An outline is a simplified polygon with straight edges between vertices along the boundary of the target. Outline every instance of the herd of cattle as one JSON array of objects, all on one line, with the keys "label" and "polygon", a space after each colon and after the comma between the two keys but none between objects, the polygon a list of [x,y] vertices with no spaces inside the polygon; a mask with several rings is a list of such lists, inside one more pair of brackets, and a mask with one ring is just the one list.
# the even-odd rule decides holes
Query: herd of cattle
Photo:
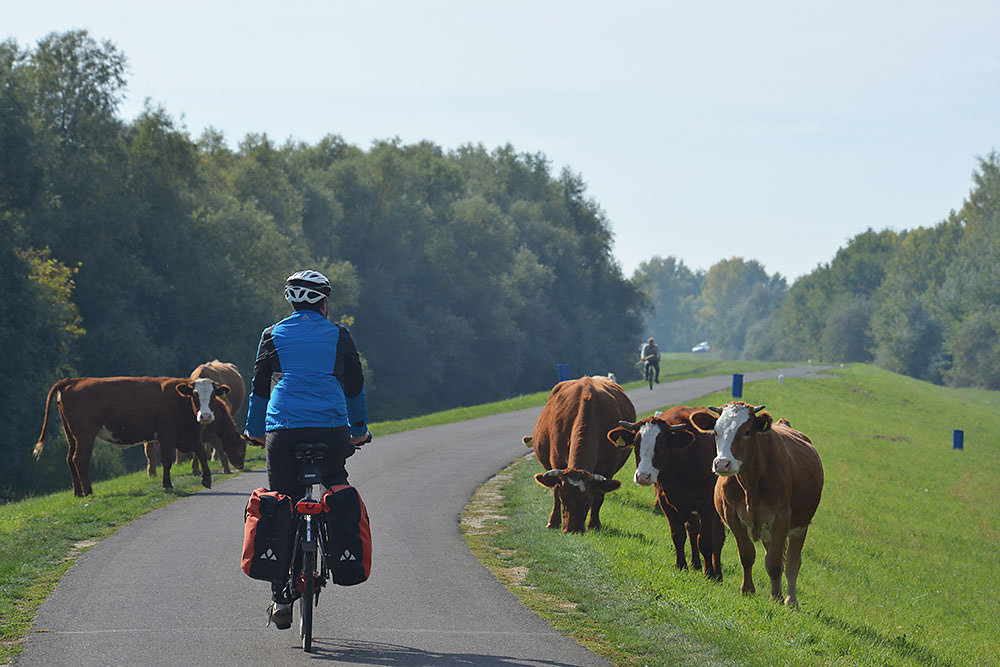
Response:
[{"label": "herd of cattle", "polygon": [[216,360],[197,367],[189,378],[153,377],[65,378],[54,383],[47,396],[41,433],[33,452],[36,459],[40,457],[44,447],[52,400],[55,395],[68,447],[67,462],[72,478],[75,496],[85,496],[93,493],[88,469],[96,437],[123,448],[144,443],[149,476],[155,475],[155,455],[158,444],[162,469],[162,486],[167,489],[173,488],[169,471],[176,455],[190,454],[194,456],[193,470],[200,468],[203,486],[211,488],[211,476],[204,442],[212,445],[221,457],[226,473],[230,462],[238,469],[243,469],[246,444],[231,416],[241,407],[245,390],[239,371],[234,365]]},{"label": "herd of cattle", "polygon": [[[810,439],[781,418],[775,423],[763,407],[735,401],[720,408],[679,406],[637,422],[633,404],[619,385],[608,378],[594,376],[561,382],[553,388],[530,436],[523,438],[547,472],[535,474],[536,482],[553,490],[553,506],[547,525],[570,533],[601,528],[599,513],[605,494],[621,487],[614,477],[634,449],[636,461],[635,483],[655,486],[656,504],[668,520],[679,569],[687,568],[685,545],[690,538],[692,566],[712,579],[722,581],[720,556],[727,526],[735,537],[743,572],[742,593],[754,593],[752,569],[756,556],[756,540],[765,546],[765,567],[771,582],[771,598],[797,608],[796,584],[806,532],[819,503],[823,484],[823,467]],[[782,572],[787,580],[787,597],[782,595]]]},{"label": "herd of cattle", "polygon": [[[823,468],[810,439],[781,418],[775,423],[763,407],[735,401],[720,408],[679,406],[637,422],[634,406],[621,387],[609,378],[594,376],[559,382],[552,390],[531,435],[523,438],[546,471],[535,475],[536,482],[553,490],[553,505],[547,526],[577,533],[601,528],[600,511],[605,494],[621,487],[613,478],[634,451],[636,462],[635,483],[655,487],[656,505],[667,517],[679,568],[687,568],[685,545],[690,540],[692,566],[712,579],[722,581],[720,556],[727,526],[735,537],[743,572],[742,593],[754,593],[752,574],[757,540],[765,544],[765,567],[771,581],[771,599],[782,600],[782,571],[787,581],[786,605],[797,606],[796,583],[806,531],[819,503],[823,484]],[[229,463],[242,470],[246,445],[233,420],[245,397],[244,383],[236,366],[216,360],[197,367],[189,378],[149,377],[68,378],[56,382],[48,393],[41,433],[33,453],[38,459],[44,446],[52,400],[55,395],[68,445],[67,460],[77,497],[92,494],[89,468],[95,437],[125,448],[144,442],[149,476],[155,476],[157,446],[160,454],[163,488],[171,489],[170,468],[176,456],[193,455],[193,472],[200,470],[204,487],[212,487],[205,444],[213,446],[227,472]]]}]

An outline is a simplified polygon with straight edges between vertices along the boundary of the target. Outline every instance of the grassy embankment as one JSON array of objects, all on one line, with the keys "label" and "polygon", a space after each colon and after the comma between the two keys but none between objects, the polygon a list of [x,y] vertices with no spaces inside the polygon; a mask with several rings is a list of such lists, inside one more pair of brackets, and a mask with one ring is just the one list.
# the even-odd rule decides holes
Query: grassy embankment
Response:
[{"label": "grassy embankment", "polygon": [[[0,506],[0,664],[4,664],[20,651],[20,642],[28,632],[38,607],[81,553],[129,522],[146,513],[201,490],[200,480],[187,474],[187,464],[173,467],[172,476],[175,489],[168,493],[161,488],[159,478],[150,481],[144,471],[94,483],[94,496],[76,499],[70,490]],[[371,428],[376,437],[433,425],[457,422],[498,413],[543,405],[548,395],[547,391],[489,404],[451,410],[410,419],[375,423]],[[688,377],[768,369],[781,364],[725,361],[710,355],[665,355],[661,367],[661,381]],[[263,454],[251,447],[247,453],[247,465],[250,469],[263,465]],[[66,449],[61,437],[53,437],[47,446]],[[221,480],[219,465],[213,463],[213,474]],[[625,384],[631,387],[640,386],[640,380]],[[624,381],[627,373],[619,373],[620,380]]]},{"label": "grassy embankment", "polygon": [[[731,533],[723,549],[724,583],[710,583],[699,573],[676,570],[667,521],[653,506],[653,490],[632,483],[633,459],[617,474],[623,488],[607,495],[601,514],[604,531],[569,536],[545,528],[552,495],[531,479],[541,469],[533,457],[521,459],[477,493],[463,518],[463,530],[473,550],[522,601],[557,627],[618,665],[1000,665],[1000,643],[996,638],[996,619],[1000,617],[1000,486],[996,462],[1000,452],[1000,392],[946,389],[867,366],[851,366],[824,379],[756,382],[745,387],[744,399],[766,407],[775,418],[783,416],[812,438],[822,456],[826,477],[823,498],[806,540],[798,590],[801,609],[797,612],[769,602],[761,548],[753,571],[758,593],[750,598],[739,595],[740,565]],[[689,404],[718,405],[731,400],[727,392],[710,395]],[[952,451],[952,428],[965,430],[965,451]],[[503,520],[490,519],[483,511],[502,514]]]}]

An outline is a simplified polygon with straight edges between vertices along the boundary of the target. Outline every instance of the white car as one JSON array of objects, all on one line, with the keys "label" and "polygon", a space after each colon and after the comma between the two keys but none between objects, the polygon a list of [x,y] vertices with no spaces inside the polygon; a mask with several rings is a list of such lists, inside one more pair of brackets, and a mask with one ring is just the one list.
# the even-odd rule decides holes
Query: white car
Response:
[{"label": "white car", "polygon": [[693,352],[710,352],[711,348],[710,344],[706,341],[702,341],[696,345],[690,350]]}]

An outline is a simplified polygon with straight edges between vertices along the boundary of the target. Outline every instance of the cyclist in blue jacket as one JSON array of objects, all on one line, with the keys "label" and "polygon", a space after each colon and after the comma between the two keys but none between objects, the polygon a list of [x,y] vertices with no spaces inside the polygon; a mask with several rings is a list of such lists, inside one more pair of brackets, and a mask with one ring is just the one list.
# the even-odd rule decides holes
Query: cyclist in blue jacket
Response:
[{"label": "cyclist in blue jacket", "polygon": [[[285,297],[294,310],[291,315],[263,331],[254,368],[245,435],[265,447],[269,488],[297,499],[304,495],[306,489],[297,482],[298,463],[291,448],[297,441],[326,442],[328,449],[321,465],[322,483],[327,486],[347,483],[346,459],[370,437],[367,426],[366,399],[361,361],[351,335],[346,328],[327,319],[327,300],[332,290],[326,276],[316,271],[304,270],[293,274],[285,282]],[[290,628],[292,598],[282,582],[272,585],[272,603],[268,609],[269,620],[279,629]]]}]

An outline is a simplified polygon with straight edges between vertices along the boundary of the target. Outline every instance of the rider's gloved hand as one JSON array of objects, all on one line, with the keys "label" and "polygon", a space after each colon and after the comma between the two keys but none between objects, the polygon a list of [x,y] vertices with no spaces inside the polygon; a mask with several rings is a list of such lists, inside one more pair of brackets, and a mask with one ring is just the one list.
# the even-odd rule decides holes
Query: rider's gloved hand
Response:
[{"label": "rider's gloved hand", "polygon": [[355,447],[360,447],[372,441],[373,437],[370,431],[366,431],[366,433],[361,436],[351,437],[351,444]]},{"label": "rider's gloved hand", "polygon": [[265,447],[265,441],[263,437],[250,436],[245,430],[242,437],[249,443],[260,447]]}]

